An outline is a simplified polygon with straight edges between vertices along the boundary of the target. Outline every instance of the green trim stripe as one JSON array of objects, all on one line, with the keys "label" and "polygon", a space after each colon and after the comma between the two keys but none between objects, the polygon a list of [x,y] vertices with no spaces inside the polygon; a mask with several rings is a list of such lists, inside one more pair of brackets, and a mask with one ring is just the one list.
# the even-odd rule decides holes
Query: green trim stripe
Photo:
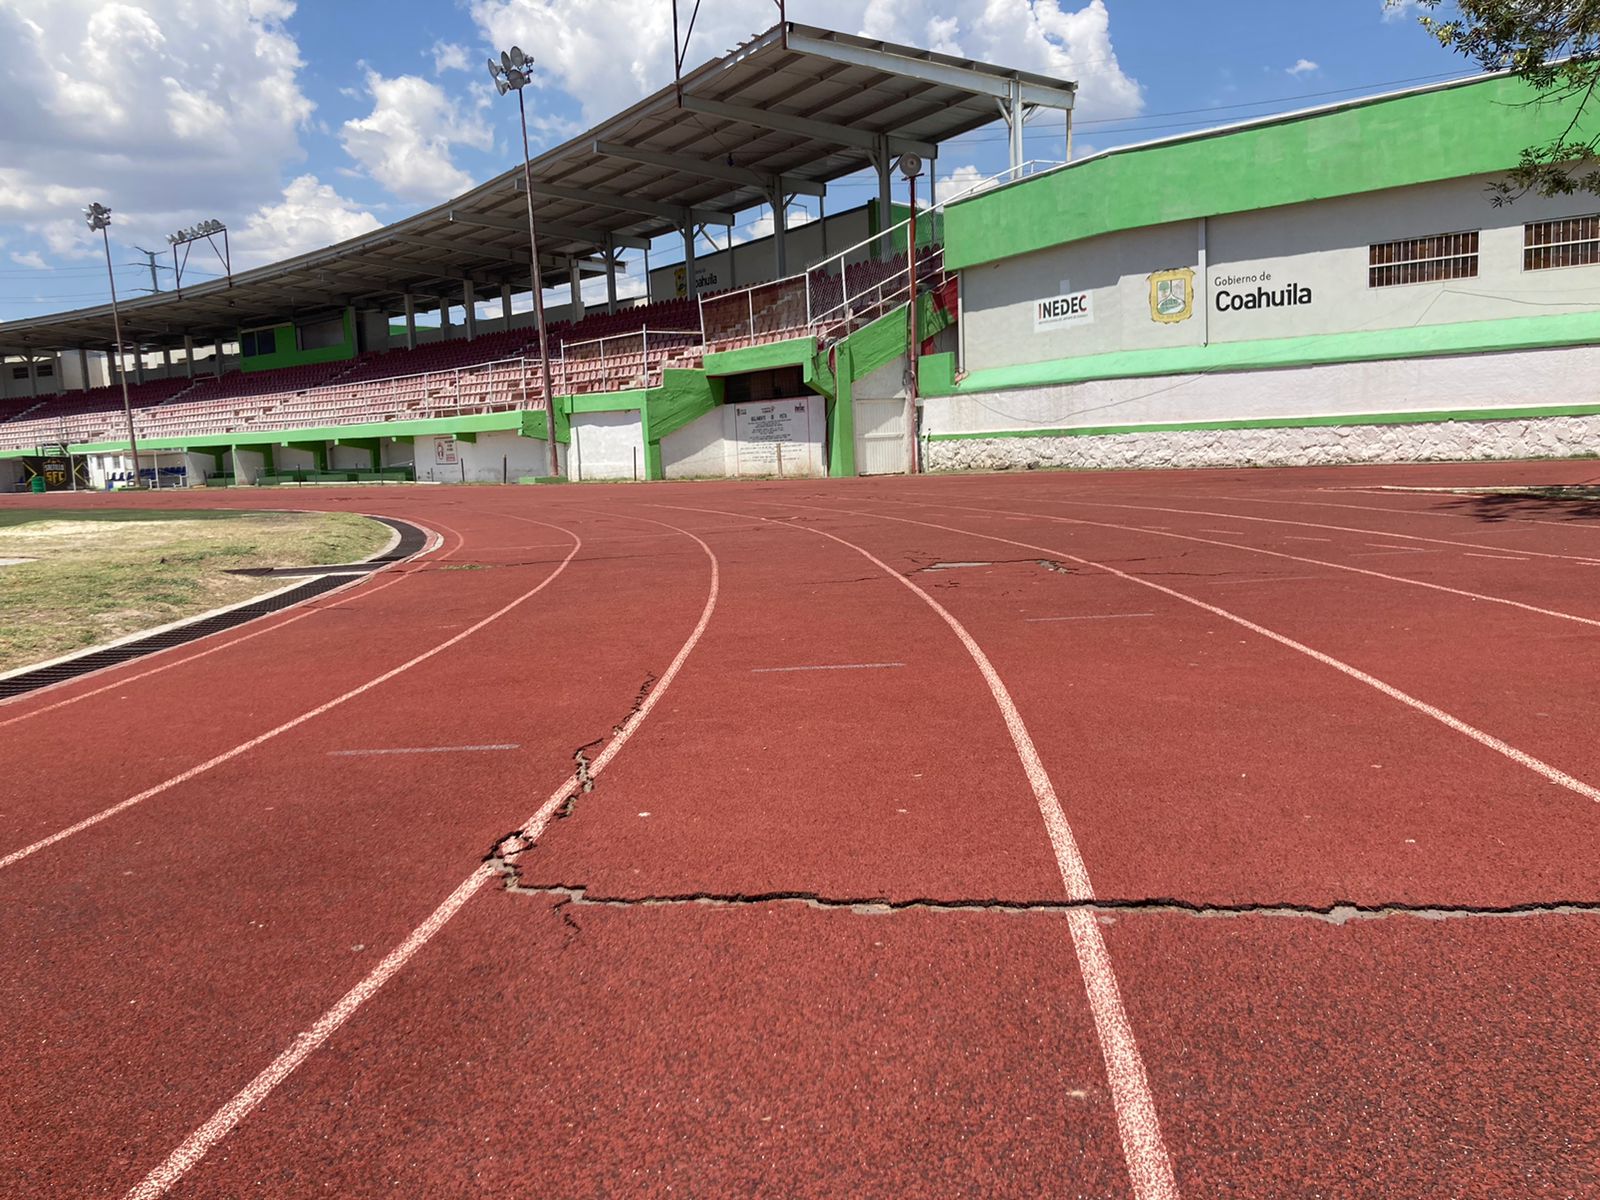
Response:
[{"label": "green trim stripe", "polygon": [[961,441],[1022,438],[1106,436],[1143,433],[1355,426],[1423,424],[1468,421],[1524,420],[1566,416],[1584,416],[1600,414],[1600,403],[1524,408],[1421,411],[1388,413],[1312,416],[1144,424],[1140,425],[1055,428],[930,434],[928,441]]},{"label": "green trim stripe", "polygon": [[918,379],[924,395],[957,395],[1115,379],[1279,369],[1347,363],[1504,352],[1600,344],[1600,315],[1600,311],[1455,323],[1417,327],[1117,352],[974,371],[956,382],[944,356],[930,356]]}]

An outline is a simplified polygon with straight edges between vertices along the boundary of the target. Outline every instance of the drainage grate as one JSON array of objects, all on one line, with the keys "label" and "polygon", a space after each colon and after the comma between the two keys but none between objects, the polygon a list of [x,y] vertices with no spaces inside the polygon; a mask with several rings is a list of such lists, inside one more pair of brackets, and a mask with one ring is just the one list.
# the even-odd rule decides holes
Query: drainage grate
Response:
[{"label": "drainage grate", "polygon": [[326,568],[298,568],[284,573],[304,575],[321,569],[329,572],[276,595],[221,613],[201,618],[152,635],[42,666],[0,680],[0,701],[197,640],[287,608],[347,584],[353,570],[370,571],[412,557],[426,546],[428,536],[422,529],[402,521],[377,516],[376,520],[398,531],[401,539],[389,552],[366,563],[338,565]]}]

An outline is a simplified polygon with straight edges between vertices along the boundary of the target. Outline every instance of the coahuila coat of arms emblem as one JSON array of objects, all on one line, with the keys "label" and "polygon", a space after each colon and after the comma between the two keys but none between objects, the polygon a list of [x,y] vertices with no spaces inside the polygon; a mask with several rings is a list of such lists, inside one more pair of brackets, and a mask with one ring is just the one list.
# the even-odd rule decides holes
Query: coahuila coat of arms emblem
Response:
[{"label": "coahuila coat of arms emblem", "polygon": [[1188,268],[1179,268],[1155,273],[1149,276],[1150,288],[1150,313],[1152,320],[1162,323],[1177,323],[1189,319],[1193,314],[1195,270]]}]

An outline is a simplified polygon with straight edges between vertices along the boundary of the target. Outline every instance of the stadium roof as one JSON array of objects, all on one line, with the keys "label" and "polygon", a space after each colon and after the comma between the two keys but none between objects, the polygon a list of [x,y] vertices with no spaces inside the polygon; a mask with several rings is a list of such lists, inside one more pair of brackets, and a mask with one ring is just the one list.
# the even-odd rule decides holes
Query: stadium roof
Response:
[{"label": "stadium roof", "polygon": [[[608,238],[615,249],[644,248],[649,239],[694,225],[732,225],[737,213],[768,202],[773,193],[822,196],[829,182],[868,168],[887,172],[889,156],[912,152],[935,159],[938,144],[997,120],[1006,102],[1071,110],[1077,85],[1050,77],[789,22],[772,28],[584,134],[532,160],[544,279],[565,283],[571,258],[588,261],[587,274],[601,269]],[[180,346],[186,333],[201,341],[344,307],[397,305],[404,292],[461,302],[466,279],[478,298],[492,298],[503,282],[524,286],[531,282],[521,164],[443,205],[345,242],[219,280],[120,303],[125,340],[147,347]],[[114,341],[110,305],[0,324],[0,354],[111,347]]]}]

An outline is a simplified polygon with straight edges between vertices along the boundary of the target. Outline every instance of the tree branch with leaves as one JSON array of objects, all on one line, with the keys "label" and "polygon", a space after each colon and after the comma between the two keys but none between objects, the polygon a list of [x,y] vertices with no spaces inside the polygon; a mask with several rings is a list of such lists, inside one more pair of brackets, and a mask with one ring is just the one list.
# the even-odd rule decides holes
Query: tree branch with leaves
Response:
[{"label": "tree branch with leaves", "polygon": [[[1582,120],[1600,87],[1600,0],[1449,0],[1447,15],[1439,15],[1446,0],[1414,0],[1417,6],[1431,11],[1420,16],[1420,24],[1444,47],[1471,59],[1488,71],[1508,71],[1523,79],[1539,93],[1532,103],[1571,106],[1571,118],[1560,133],[1545,143],[1525,148],[1507,179],[1493,186],[1496,203],[1508,203],[1528,193],[1550,196],[1600,192],[1600,132],[1585,134]],[[1394,8],[1406,7],[1406,0],[1386,0]]]}]

